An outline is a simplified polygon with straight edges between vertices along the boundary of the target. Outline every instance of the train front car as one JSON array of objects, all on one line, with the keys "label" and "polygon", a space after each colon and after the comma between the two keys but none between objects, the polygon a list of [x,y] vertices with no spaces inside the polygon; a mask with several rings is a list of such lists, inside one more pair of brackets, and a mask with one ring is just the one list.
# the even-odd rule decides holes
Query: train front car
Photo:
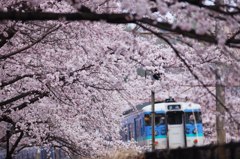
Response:
[{"label": "train front car", "polygon": [[185,120],[185,127],[186,145],[188,147],[195,146],[199,146],[204,144],[204,137],[202,120],[201,115],[201,109],[200,105],[193,103],[183,103],[184,112]]},{"label": "train front car", "polygon": [[[166,119],[166,115],[165,108],[163,104],[164,103],[159,103],[155,104],[155,143],[155,149],[166,149],[167,147],[167,132]],[[144,119],[144,133],[145,131],[144,140],[145,144],[149,150],[151,150],[152,144],[152,129],[151,120],[152,122],[151,113],[151,105],[150,105],[143,107]]]},{"label": "train front car", "polygon": [[[172,149],[180,147],[185,147],[198,146],[203,145],[204,138],[203,133],[203,127],[201,117],[201,109],[200,105],[190,102],[176,102],[172,101],[168,102],[155,103],[155,144],[155,149]],[[135,140],[139,146],[143,146],[147,148],[147,150],[151,150],[152,146],[152,107],[150,103],[148,103],[136,111],[132,111],[125,114],[122,122],[123,130],[122,137],[124,141],[128,141]]]},{"label": "train front car", "polygon": [[166,117],[167,123],[167,140],[168,148],[172,149],[180,147],[188,147],[204,145],[203,144],[204,137],[203,132],[203,127],[201,117],[201,108],[199,104],[197,104],[190,102],[173,102],[169,103],[165,103],[166,105]]},{"label": "train front car", "polygon": [[[180,147],[185,147],[198,146],[203,145],[203,138],[204,140],[203,131],[203,127],[201,117],[201,109],[200,105],[194,103],[188,102],[164,102],[162,103],[156,103],[155,106],[155,148],[158,149],[168,149],[166,148],[172,149]],[[152,143],[152,137],[151,114],[151,104],[142,108],[144,115],[144,122],[145,120],[144,129],[145,135],[144,137],[145,145],[150,148]]]}]

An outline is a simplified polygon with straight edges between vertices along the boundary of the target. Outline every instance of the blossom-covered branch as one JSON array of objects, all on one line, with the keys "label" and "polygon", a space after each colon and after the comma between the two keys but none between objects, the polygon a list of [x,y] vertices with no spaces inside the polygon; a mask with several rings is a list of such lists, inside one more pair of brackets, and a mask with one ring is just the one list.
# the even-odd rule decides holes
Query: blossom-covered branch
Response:
[{"label": "blossom-covered branch", "polygon": [[51,27],[43,34],[43,35],[30,44],[14,51],[7,54],[0,55],[0,60],[3,60],[8,58],[12,56],[22,52],[30,48],[38,43],[51,33],[57,30],[61,27],[61,25],[55,26],[55,25]]},{"label": "blossom-covered branch", "polygon": [[[149,18],[140,18],[136,15],[131,14],[127,13],[104,13],[86,12],[66,13],[62,13],[40,12],[1,12],[0,10],[0,20],[24,20],[28,21],[37,20],[45,21],[49,20],[66,21],[106,21],[107,23],[122,24],[140,22],[156,28],[159,29],[182,35],[186,37],[213,44],[218,44],[218,40],[216,36],[216,35],[209,33],[200,34],[196,33],[194,29],[190,30],[186,30],[180,27],[174,27],[173,23],[157,21],[153,19]],[[236,36],[226,39],[225,44],[226,45],[232,47],[239,47],[238,44],[240,44],[240,39],[236,38]]]}]

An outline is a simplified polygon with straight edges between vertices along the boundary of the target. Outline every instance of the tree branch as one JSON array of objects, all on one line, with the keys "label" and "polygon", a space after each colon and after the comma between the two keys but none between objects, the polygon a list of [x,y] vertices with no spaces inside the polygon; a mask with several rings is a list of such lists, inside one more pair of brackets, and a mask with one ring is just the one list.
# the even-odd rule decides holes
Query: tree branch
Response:
[{"label": "tree branch", "polygon": [[66,13],[62,13],[42,12],[10,12],[12,11],[6,12],[0,11],[0,20],[23,20],[28,21],[39,20],[44,21],[51,20],[55,20],[59,21],[62,19],[68,21],[77,21],[81,20],[98,21],[104,20],[110,23],[114,23],[118,24],[123,23],[127,23],[131,22],[131,19],[132,15],[125,13],[116,14],[112,13],[111,14],[105,13],[98,14],[98,13],[91,12],[83,13],[85,12]]},{"label": "tree branch", "polygon": [[4,29],[3,33],[0,34],[0,48],[8,42],[8,40],[12,38],[15,34],[17,32],[14,28],[14,26],[11,26],[11,27]]},{"label": "tree branch", "polygon": [[[28,105],[33,103],[41,99],[41,98],[49,96],[49,93],[48,92],[44,92],[40,94],[35,97],[30,99],[28,102],[24,102],[21,104],[13,108],[14,111],[23,109],[28,106]],[[8,109],[9,110],[7,110],[3,113],[9,113],[12,111]]]},{"label": "tree branch", "polygon": [[5,122],[10,123],[14,125],[15,125],[15,123],[9,116],[5,115],[1,115],[0,118],[0,122],[4,121]]},{"label": "tree branch", "polygon": [[6,86],[14,83],[24,78],[29,77],[40,76],[37,74],[25,74],[27,75],[17,76],[13,79],[8,81],[3,81],[0,86],[0,90],[1,89]]},{"label": "tree branch", "polygon": [[17,147],[21,139],[22,139],[24,134],[22,130],[20,133],[20,134],[12,147],[10,151],[10,154],[14,154],[13,153]]},{"label": "tree branch", "polygon": [[[90,12],[84,13],[85,12],[71,13],[62,13],[40,12],[28,12],[24,13],[20,12],[1,12],[0,10],[0,20],[39,20],[43,21],[50,20],[59,20],[63,19],[67,21],[80,21],[84,20],[91,21],[100,21],[104,20],[108,23],[120,24],[124,24],[138,22],[152,26],[158,29],[160,29],[179,34],[189,38],[195,39],[200,41],[209,43],[216,44],[218,43],[217,38],[212,34],[198,34],[193,30],[188,31],[184,30],[179,27],[174,28],[173,29],[172,24],[165,22],[159,22],[155,20],[153,20],[149,18],[140,18],[140,19],[134,15],[126,13],[103,13],[99,14],[94,12]],[[228,39],[225,44],[229,46],[232,44],[240,44],[240,40],[238,39]],[[5,57],[0,57],[1,60]]]},{"label": "tree branch", "polygon": [[[180,1],[186,2],[197,7],[202,8],[208,9],[208,10],[223,14],[223,15],[227,15],[232,16],[240,13],[240,8],[232,5],[223,4],[207,5],[206,5],[202,3],[204,1],[200,0],[182,0]],[[201,1],[201,3],[196,3],[197,1]],[[233,11],[228,11],[231,9]]]},{"label": "tree branch", "polygon": [[[18,50],[17,50],[5,55],[0,55],[0,60],[4,60],[12,56],[17,54],[30,48],[38,43],[51,33],[55,31],[61,27],[61,25],[57,25],[59,26],[54,26],[48,29],[47,32],[46,32],[39,38],[34,42],[26,46],[21,48]],[[0,12],[0,16],[1,18],[1,14]]]},{"label": "tree branch", "polygon": [[18,100],[26,97],[30,95],[38,94],[42,94],[43,93],[37,90],[32,90],[34,91],[30,91],[23,93],[22,93],[14,97],[1,102],[0,103],[0,107],[1,107],[8,104],[12,103]]}]

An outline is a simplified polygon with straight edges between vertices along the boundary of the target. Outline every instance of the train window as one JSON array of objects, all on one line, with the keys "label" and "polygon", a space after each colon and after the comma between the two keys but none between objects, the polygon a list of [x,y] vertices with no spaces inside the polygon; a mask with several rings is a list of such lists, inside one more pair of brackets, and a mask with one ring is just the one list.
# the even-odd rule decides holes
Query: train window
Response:
[{"label": "train window", "polygon": [[120,132],[121,136],[123,140],[123,141],[127,141],[128,139],[128,130],[127,125],[124,125],[122,130]]},{"label": "train window", "polygon": [[165,115],[163,114],[156,114],[155,119],[155,125],[158,125],[156,126],[160,125],[164,125],[165,123]]},{"label": "train window", "polygon": [[185,115],[186,124],[194,124],[196,122],[197,123],[201,123],[202,122],[201,113],[202,112],[186,112]]},{"label": "train window", "polygon": [[128,140],[131,140],[133,137],[133,130],[132,123],[131,123],[129,124],[128,125]]},{"label": "train window", "polygon": [[182,124],[182,116],[183,112],[179,111],[173,111],[171,112],[167,112],[168,118],[167,117],[168,124],[172,125],[181,124]]},{"label": "train window", "polygon": [[[155,125],[164,125],[165,123],[165,115],[163,114],[156,114],[155,117]],[[145,119],[145,126],[151,126],[151,122],[152,118],[151,119],[151,114],[145,114],[144,121]]]},{"label": "train window", "polygon": [[144,118],[145,124],[145,126],[151,126],[151,119],[150,114],[145,114]]}]

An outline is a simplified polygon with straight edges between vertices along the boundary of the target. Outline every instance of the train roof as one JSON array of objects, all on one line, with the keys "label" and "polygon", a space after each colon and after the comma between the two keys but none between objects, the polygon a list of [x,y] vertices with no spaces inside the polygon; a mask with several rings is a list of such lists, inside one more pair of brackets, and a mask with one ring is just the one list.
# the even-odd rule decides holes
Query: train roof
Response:
[{"label": "train roof", "polygon": [[[198,109],[197,110],[201,109],[201,106],[198,104],[190,102],[171,102],[167,103],[155,103],[155,111],[161,111],[165,112],[171,110],[176,110],[176,108],[184,111],[185,110],[189,110],[189,111]],[[143,111],[146,112],[151,112],[152,109],[151,104],[149,105],[147,105],[142,108]]]},{"label": "train roof", "polygon": [[[192,109],[197,110],[195,109],[200,110],[201,108],[202,107],[198,104],[191,102],[177,102],[172,98],[171,97],[162,101],[156,101],[155,104],[155,111],[161,111],[165,112],[170,110],[168,106],[174,106],[180,105],[181,109],[180,110],[186,111],[190,111],[194,110]],[[133,109],[130,109],[123,112],[123,115],[126,116],[135,114],[142,111],[147,112],[151,112],[151,102],[147,102],[140,104],[136,106],[137,111]],[[172,107],[175,111],[176,110],[175,107],[174,108]]]}]

